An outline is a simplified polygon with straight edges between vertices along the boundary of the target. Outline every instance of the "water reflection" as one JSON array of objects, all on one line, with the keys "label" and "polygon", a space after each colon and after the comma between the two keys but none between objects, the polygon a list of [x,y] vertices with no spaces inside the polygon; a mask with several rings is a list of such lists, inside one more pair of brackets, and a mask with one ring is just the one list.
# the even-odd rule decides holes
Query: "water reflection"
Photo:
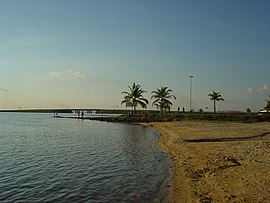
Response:
[{"label": "water reflection", "polygon": [[0,135],[0,202],[27,202],[31,201],[38,202],[127,202],[151,202],[160,196],[162,188],[161,186],[168,176],[169,162],[165,155],[153,146],[157,136],[151,129],[142,126],[78,120],[66,119],[54,119],[45,114],[16,114],[0,114],[1,126],[5,133]]}]

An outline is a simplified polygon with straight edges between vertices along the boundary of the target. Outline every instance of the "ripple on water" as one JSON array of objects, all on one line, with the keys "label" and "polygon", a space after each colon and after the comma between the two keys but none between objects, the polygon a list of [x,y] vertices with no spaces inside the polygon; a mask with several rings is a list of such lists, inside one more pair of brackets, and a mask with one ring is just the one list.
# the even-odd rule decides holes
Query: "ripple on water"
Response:
[{"label": "ripple on water", "polygon": [[46,114],[0,114],[0,120],[4,134],[0,134],[0,202],[139,202],[152,202],[159,198],[164,184],[168,179],[169,162],[166,156],[153,145],[158,136],[151,129],[140,126],[65,119],[53,119]]}]

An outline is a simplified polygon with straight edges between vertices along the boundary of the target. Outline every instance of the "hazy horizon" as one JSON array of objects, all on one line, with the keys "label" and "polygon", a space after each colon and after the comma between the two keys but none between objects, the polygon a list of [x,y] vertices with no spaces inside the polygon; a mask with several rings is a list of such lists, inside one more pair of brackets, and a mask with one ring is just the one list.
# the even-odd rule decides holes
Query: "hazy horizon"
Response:
[{"label": "hazy horizon", "polygon": [[151,104],[151,91],[155,90],[161,86],[168,86],[177,98],[173,103],[173,111],[178,107],[189,109],[189,75],[193,75],[192,86],[192,108],[196,110],[208,108],[210,112],[214,106],[207,95],[213,90],[219,91],[225,100],[217,103],[217,110],[237,110],[244,111],[247,107],[256,112],[266,106],[265,99],[269,99],[270,91],[270,59],[269,55],[270,51],[270,1],[233,0],[225,1],[204,0],[181,1],[173,0],[166,1],[158,0],[140,1],[124,0],[107,1],[93,0],[57,0],[36,1],[32,0],[0,0],[0,109],[37,108],[112,108],[125,108],[119,104],[123,97],[120,92],[128,90],[127,86],[135,82],[139,84],[148,92],[144,96],[150,100],[149,109],[156,109]]}]

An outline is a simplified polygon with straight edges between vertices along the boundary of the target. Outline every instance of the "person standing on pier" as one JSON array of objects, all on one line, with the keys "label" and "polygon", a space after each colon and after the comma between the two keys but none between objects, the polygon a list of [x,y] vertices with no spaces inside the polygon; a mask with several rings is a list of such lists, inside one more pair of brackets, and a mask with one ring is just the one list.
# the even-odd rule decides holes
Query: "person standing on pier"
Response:
[{"label": "person standing on pier", "polygon": [[82,119],[84,116],[84,112],[82,110],[81,117]]}]

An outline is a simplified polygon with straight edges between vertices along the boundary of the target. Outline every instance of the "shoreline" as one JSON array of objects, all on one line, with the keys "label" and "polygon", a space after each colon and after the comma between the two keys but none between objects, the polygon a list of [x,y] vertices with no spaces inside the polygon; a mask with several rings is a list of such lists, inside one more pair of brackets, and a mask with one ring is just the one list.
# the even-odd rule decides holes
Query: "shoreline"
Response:
[{"label": "shoreline", "polygon": [[[146,126],[152,127],[159,132],[160,136],[157,142],[157,146],[163,150],[171,160],[170,173],[171,179],[167,187],[169,194],[165,201],[170,203],[195,202],[266,202],[270,201],[270,173],[268,169],[270,165],[270,128],[270,123],[247,123],[196,121],[177,121],[175,122],[162,122],[142,123]],[[205,142],[187,142],[187,140],[197,140],[202,138]],[[233,140],[238,137],[240,140]],[[220,141],[214,140],[219,138]]]}]

